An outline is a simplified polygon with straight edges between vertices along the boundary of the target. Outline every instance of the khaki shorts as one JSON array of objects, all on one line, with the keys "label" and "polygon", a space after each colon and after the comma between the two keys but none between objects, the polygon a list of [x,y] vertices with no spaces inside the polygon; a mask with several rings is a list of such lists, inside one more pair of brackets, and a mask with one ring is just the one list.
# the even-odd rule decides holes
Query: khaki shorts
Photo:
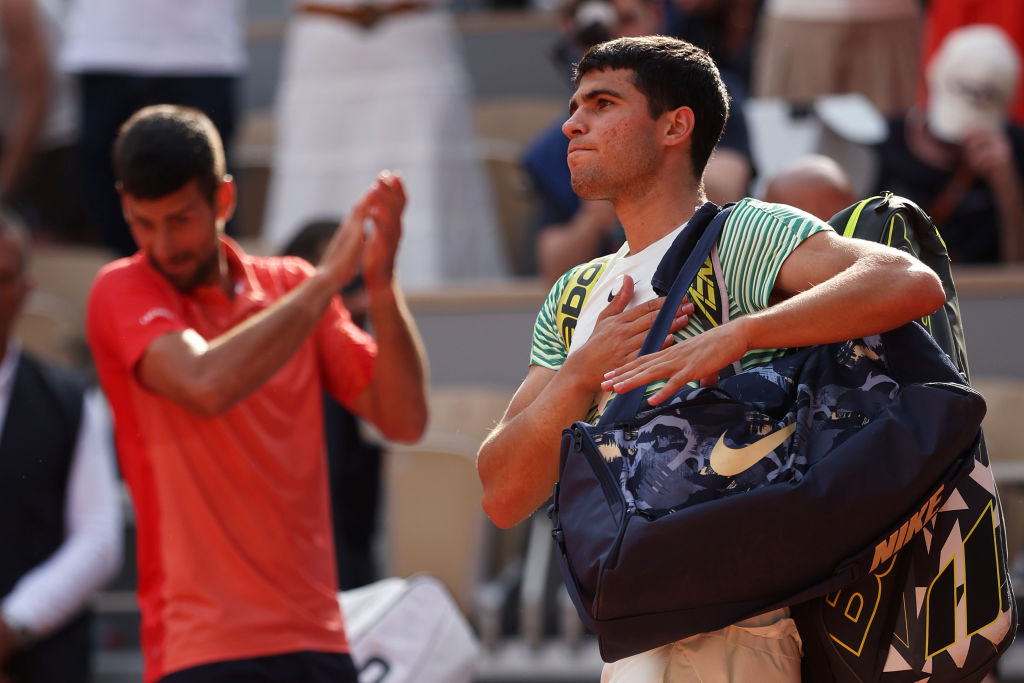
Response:
[{"label": "khaki shorts", "polygon": [[602,672],[601,683],[725,683],[757,681],[761,683],[800,683],[802,644],[795,624],[785,609],[767,613],[711,633],[701,634],[605,665]]}]

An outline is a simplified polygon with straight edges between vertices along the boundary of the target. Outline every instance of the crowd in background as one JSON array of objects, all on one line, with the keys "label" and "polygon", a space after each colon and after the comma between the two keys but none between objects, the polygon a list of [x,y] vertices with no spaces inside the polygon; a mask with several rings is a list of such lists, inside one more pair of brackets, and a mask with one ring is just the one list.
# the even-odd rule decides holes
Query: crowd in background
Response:
[{"label": "crowd in background", "polygon": [[[793,204],[824,219],[861,197],[888,190],[914,200],[932,216],[946,241],[953,264],[1024,262],[1024,88],[1020,88],[1024,8],[1015,0],[566,0],[552,11],[560,28],[553,64],[567,79],[572,65],[590,45],[612,37],[661,33],[675,35],[705,48],[719,64],[732,99],[730,120],[704,177],[708,198],[720,204],[750,196]],[[268,189],[260,225],[229,224],[229,234],[249,236],[268,253],[297,253],[313,260],[331,230],[382,168],[399,169],[409,194],[397,271],[403,287],[424,290],[481,279],[526,276],[552,282],[573,265],[618,248],[625,237],[609,203],[581,200],[570,190],[561,117],[540,128],[521,154],[521,168],[533,194],[531,217],[513,229],[525,237],[526,254],[508,254],[499,224],[495,193],[477,147],[472,115],[474,96],[455,26],[456,8],[441,0],[356,5],[327,0],[292,4],[284,36],[284,56],[274,113],[276,131]],[[238,102],[238,84],[247,71],[245,0],[210,0],[183,5],[169,0],[0,0],[0,212],[29,230],[0,233],[0,246],[9,246],[18,293],[0,331],[7,336],[29,285],[21,282],[29,242],[41,248],[53,243],[105,248],[112,259],[135,252],[115,184],[110,149],[121,124],[143,105],[171,103],[195,107],[209,115],[225,142],[229,173],[235,163],[233,145],[246,114]],[[758,156],[756,107],[764,101],[780,101],[788,121],[818,120],[851,156],[822,154],[819,148],[781,164]],[[342,412],[326,421],[341,431],[339,450],[358,448],[358,460],[332,454],[332,465],[369,484],[337,494],[354,509],[374,509],[379,488],[379,448],[361,441],[351,415]],[[370,547],[375,520],[335,518],[339,570],[345,588],[375,579]],[[86,584],[90,589],[114,572],[119,547],[114,544]],[[0,587],[0,607],[9,612],[17,575]],[[74,623],[74,613],[41,620],[48,632]],[[870,160],[862,175],[843,165],[854,158]],[[88,400],[88,419],[109,419]],[[105,488],[111,477],[101,461],[98,478]],[[4,631],[0,628],[0,665],[6,656]],[[74,403],[86,400],[78,388],[68,393]],[[107,527],[121,522],[112,512],[103,517]],[[857,94],[856,105],[831,98]],[[358,280],[345,293],[358,297]],[[78,413],[67,429],[78,430]]]},{"label": "crowd in background", "polygon": [[[888,123],[885,132],[859,135],[852,129],[870,127],[852,109],[843,138],[869,149],[873,165],[858,194],[891,190],[917,201],[936,218],[958,263],[1014,261],[1024,257],[1014,195],[1020,196],[1024,99],[1018,87],[1024,20],[1016,3],[957,0],[848,1],[766,0],[566,0],[556,8],[562,38],[551,49],[561,73],[592,43],[611,36],[666,32],[705,47],[719,64],[733,97],[731,120],[705,180],[710,199],[721,203],[762,191],[774,166],[756,155],[748,103],[768,99],[784,101],[791,120],[817,116],[822,97],[853,92],[864,97]],[[362,17],[342,3],[294,3],[286,26],[274,115],[276,134],[267,196],[248,200],[263,203],[262,225],[233,225],[231,232],[257,236],[268,251],[279,251],[306,221],[341,215],[377,168],[400,168],[410,189],[408,244],[400,260],[402,280],[411,289],[431,288],[467,279],[539,274],[549,280],[573,264],[578,253],[613,245],[620,238],[608,207],[580,205],[565,183],[564,137],[556,120],[524,151],[521,162],[533,186],[536,211],[530,224],[514,227],[528,238],[525,267],[503,249],[493,195],[473,132],[473,93],[455,30],[453,9],[442,2],[407,3]],[[0,142],[0,200],[23,217],[37,239],[100,244],[120,256],[134,251],[114,188],[109,148],[119,125],[139,107],[160,101],[195,106],[211,116],[227,145],[229,169],[240,123],[247,114],[238,101],[238,86],[246,71],[246,12],[243,0],[202,3],[187,11],[160,0],[122,6],[93,0],[4,0],[0,7]],[[992,27],[943,50],[947,34],[971,23]],[[984,132],[962,130],[966,110],[974,107],[988,124]]]}]

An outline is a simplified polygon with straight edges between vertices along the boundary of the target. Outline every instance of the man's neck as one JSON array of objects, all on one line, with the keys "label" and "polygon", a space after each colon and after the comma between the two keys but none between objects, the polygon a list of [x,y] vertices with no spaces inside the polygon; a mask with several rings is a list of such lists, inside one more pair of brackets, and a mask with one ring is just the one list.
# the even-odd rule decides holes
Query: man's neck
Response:
[{"label": "man's neck", "polygon": [[233,298],[235,293],[235,283],[236,277],[232,270],[232,266],[228,254],[228,246],[225,241],[223,234],[218,236],[218,240],[215,265],[211,269],[211,273],[206,283],[208,285],[219,287],[229,299]]},{"label": "man's neck", "polygon": [[625,233],[630,252],[637,253],[668,234],[689,220],[706,199],[702,189],[687,192],[663,188],[662,196],[652,193],[643,197],[615,200],[615,207],[617,215]]},{"label": "man's neck", "polygon": [[218,270],[220,286],[230,300],[234,298],[235,290],[235,277],[228,259],[226,249],[222,242],[218,251]]}]

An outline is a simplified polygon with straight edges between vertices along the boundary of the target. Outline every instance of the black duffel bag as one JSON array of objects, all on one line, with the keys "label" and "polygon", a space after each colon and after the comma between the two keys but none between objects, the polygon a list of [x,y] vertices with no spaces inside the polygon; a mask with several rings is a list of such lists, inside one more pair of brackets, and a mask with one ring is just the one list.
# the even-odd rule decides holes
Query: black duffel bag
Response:
[{"label": "black duffel bag", "polygon": [[[584,624],[598,636],[602,658],[613,661],[699,633],[712,631],[767,611],[831,593],[864,576],[910,540],[945,501],[956,480],[970,469],[986,406],[924,329],[914,322],[879,336],[806,348],[762,366],[722,379],[717,388],[686,389],[654,409],[643,403],[643,386],[613,400],[597,425],[578,422],[563,433],[559,480],[550,509],[559,563],[568,590]],[[704,232],[679,275],[641,353],[657,348],[681,299],[721,229],[722,214]]]}]

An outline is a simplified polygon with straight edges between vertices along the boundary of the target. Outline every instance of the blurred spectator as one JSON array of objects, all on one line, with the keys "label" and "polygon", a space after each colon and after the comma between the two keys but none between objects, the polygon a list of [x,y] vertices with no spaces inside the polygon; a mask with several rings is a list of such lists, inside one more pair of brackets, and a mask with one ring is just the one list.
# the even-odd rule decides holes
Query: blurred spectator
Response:
[{"label": "blurred spectator", "polygon": [[727,86],[734,95],[741,87],[744,98],[750,89],[753,52],[753,39],[763,0],[668,0],[668,30],[670,34],[698,45],[710,54],[723,74],[728,74]]},{"label": "blurred spectator", "polygon": [[754,53],[754,96],[782,98],[798,106],[808,106],[820,95],[855,92],[865,95],[886,116],[902,115],[912,103],[918,67],[921,13],[919,0],[766,0]]},{"label": "blurred spectator", "polygon": [[230,146],[237,121],[236,88],[245,65],[243,0],[207,0],[184,2],[173,0],[69,0],[65,42],[60,57],[62,66],[78,76],[81,116],[79,125],[87,207],[101,243],[125,256],[137,250],[123,217],[112,174],[111,148],[119,127],[130,115],[143,106],[160,103],[178,104],[198,108],[211,118],[225,143],[230,166]]},{"label": "blurred spectator", "polygon": [[[358,418],[329,394],[324,392],[324,420],[328,470],[328,484],[331,495],[333,528],[339,589],[346,590],[368,584],[378,578],[372,545],[376,537],[381,485],[381,446],[363,438]],[[328,242],[340,223],[340,220],[313,220],[302,227],[281,253],[301,257],[314,264],[318,263]],[[358,276],[340,290],[343,303],[357,326],[365,329],[368,301],[362,277]]]},{"label": "blurred spectator", "polygon": [[[565,116],[560,116],[534,139],[524,153],[523,164],[534,189],[539,209],[535,222],[534,255],[537,271],[545,282],[553,282],[573,266],[616,249],[623,243],[624,235],[610,204],[602,200],[581,201],[572,190],[567,162],[568,139],[561,130]],[[573,0],[563,10],[563,55],[569,56],[609,37],[638,36],[663,33],[666,27],[663,0],[586,0],[582,4]],[[705,170],[704,186],[708,199],[720,204],[738,200],[746,194],[754,174],[750,144],[742,101],[733,101],[724,133]]]},{"label": "blurred spectator", "polygon": [[[1018,54],[1024,54],[1024,4],[1019,0],[930,0],[926,3],[924,26],[924,36],[920,63],[922,67],[918,84],[919,92],[918,103],[922,105],[927,101],[927,85],[922,68],[930,62],[932,57],[947,35],[954,29],[971,24],[995,24],[1005,31],[1016,47]],[[1017,125],[1024,125],[1024,88],[1019,88],[1010,110],[1010,117]]]},{"label": "blurred spectator", "polygon": [[24,353],[12,333],[22,304],[31,287],[28,274],[29,244],[27,232],[8,215],[0,211],[0,435],[0,573],[0,681],[7,683],[76,683],[90,680],[91,643],[88,601],[113,576],[120,564],[123,532],[108,414],[101,394],[87,390],[81,377]]},{"label": "blurred spectator", "polygon": [[764,202],[787,204],[807,212],[826,222],[835,214],[851,205],[858,199],[850,178],[833,158],[822,155],[807,155],[794,160],[779,170],[767,183],[764,195]]},{"label": "blurred spectator", "polygon": [[890,122],[888,139],[876,147],[879,165],[876,189],[891,191],[911,199],[928,212],[940,230],[954,263],[973,263],[1023,260],[1024,250],[1024,128],[1007,122],[1008,110],[1019,84],[1021,64],[1016,49],[1002,30],[989,24],[963,27],[950,33],[928,65],[929,99],[925,111],[914,108],[907,115]]},{"label": "blurred spectator", "polygon": [[350,206],[381,168],[395,168],[404,178],[409,195],[402,250],[398,256],[398,273],[406,289],[423,289],[455,280],[500,277],[506,270],[489,182],[477,152],[472,117],[469,79],[459,51],[459,41],[446,0],[372,0],[369,4],[334,0],[296,3],[285,35],[282,71],[277,93],[274,158],[262,235],[265,244],[278,251],[302,224],[318,216],[340,214]]},{"label": "blurred spectator", "polygon": [[89,241],[93,238],[82,216],[81,179],[77,172],[75,103],[70,78],[55,67],[55,58],[62,34],[62,8],[57,0],[0,0],[0,200],[17,211],[36,236],[67,241]]}]

